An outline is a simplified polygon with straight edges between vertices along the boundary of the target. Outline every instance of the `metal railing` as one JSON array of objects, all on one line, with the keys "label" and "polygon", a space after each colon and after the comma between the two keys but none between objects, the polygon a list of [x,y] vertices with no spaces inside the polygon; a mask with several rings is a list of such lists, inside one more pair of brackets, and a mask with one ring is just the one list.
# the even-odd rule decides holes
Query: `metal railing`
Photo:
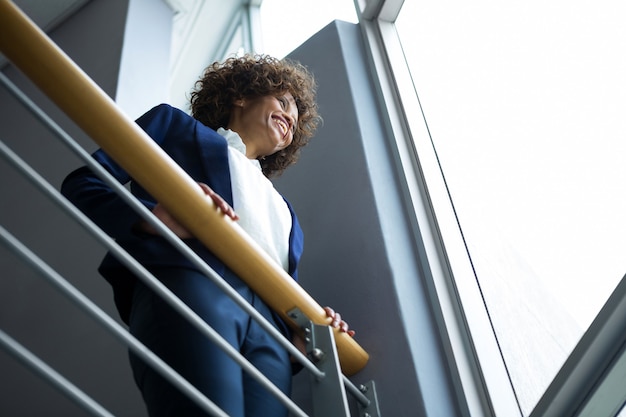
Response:
[{"label": "metal railing", "polygon": [[[0,51],[132,177],[188,230],[232,270],[289,324],[295,325],[286,313],[295,306],[317,324],[329,324],[330,320],[320,305],[281,268],[234,222],[219,214],[192,178],[184,171],[132,120],[120,110],[112,100],[33,23],[9,0],[0,0]],[[343,372],[350,376],[363,368],[369,359],[367,352],[352,338],[336,329],[335,338]]]},{"label": "metal railing", "polygon": [[[65,132],[1,73],[0,80],[10,92],[133,208],[189,259],[279,342],[300,362],[311,376],[314,398],[318,397],[315,416],[349,416],[345,388],[357,399],[361,416],[379,416],[373,385],[357,388],[342,373],[353,375],[367,363],[368,355],[352,338],[329,327],[327,318],[322,308],[279,267],[274,264],[238,226],[213,210],[212,203],[198,192],[195,182],[152,142],[150,138],[118,109],[116,105],[31,22],[8,0],[0,0],[0,50],[126,170],[134,177],[210,249],[245,280],[252,274],[262,285],[247,283],[294,328],[304,332],[310,358],[304,355],[287,340],[215,272],[104,169]],[[295,417],[307,415],[148,271],[6,146],[0,141],[0,152],[7,161],[49,198],[73,217],[140,279],[221,348],[283,403]],[[197,403],[211,415],[226,415],[221,410],[83,295],[7,231],[0,226],[0,239],[57,288]],[[7,351],[29,366],[94,415],[111,415],[69,382],[31,354],[8,335],[1,331],[0,343]],[[124,138],[123,145],[109,138]],[[229,254],[237,252],[236,260]]]}]

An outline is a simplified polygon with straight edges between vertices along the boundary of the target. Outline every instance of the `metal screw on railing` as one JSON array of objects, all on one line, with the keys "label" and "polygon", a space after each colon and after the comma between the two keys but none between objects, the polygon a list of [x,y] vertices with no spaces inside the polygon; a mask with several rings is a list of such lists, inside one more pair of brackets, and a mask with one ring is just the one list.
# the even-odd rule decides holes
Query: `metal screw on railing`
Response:
[{"label": "metal screw on railing", "polygon": [[322,360],[323,359],[325,355],[323,351],[322,350],[318,348],[314,348],[309,354],[311,358],[314,362],[318,362]]},{"label": "metal screw on railing", "polygon": [[357,387],[353,387],[357,390],[359,396],[363,396],[363,398],[359,399],[360,406],[359,409],[359,417],[382,417],[378,405],[378,403],[374,381],[371,381],[365,384],[361,384]]}]

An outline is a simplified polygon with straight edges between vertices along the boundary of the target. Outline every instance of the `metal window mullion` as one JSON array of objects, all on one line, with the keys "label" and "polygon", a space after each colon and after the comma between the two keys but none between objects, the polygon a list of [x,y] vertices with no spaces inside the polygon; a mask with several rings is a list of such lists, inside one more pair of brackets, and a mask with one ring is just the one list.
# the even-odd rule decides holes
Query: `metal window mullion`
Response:
[{"label": "metal window mullion", "polygon": [[[419,227],[419,237],[424,244],[423,264],[427,266],[430,277],[426,282],[436,304],[440,332],[446,353],[454,365],[455,381],[458,400],[470,415],[519,415],[519,411],[489,320],[473,275],[473,271],[458,236],[456,224],[429,137],[426,123],[409,124],[407,114],[420,114],[421,110],[417,96],[412,87],[412,81],[402,53],[402,47],[392,22],[376,19],[367,20],[362,17],[360,22],[372,63],[372,73],[380,80],[380,99],[389,116],[389,123],[395,142],[400,171],[406,182],[407,198]],[[391,10],[386,10],[389,17],[393,14]]]},{"label": "metal window mullion", "polygon": [[624,385],[626,378],[626,334],[624,330],[626,319],[626,276],[624,276],[573,350],[530,414],[531,417],[549,417],[572,416],[584,417],[595,416],[612,416],[618,413],[626,400]]},{"label": "metal window mullion", "polygon": [[244,46],[246,51],[252,53],[258,53],[263,50],[263,46],[261,26],[260,8],[260,4],[256,4],[253,2],[248,4],[244,4],[242,7],[242,17],[241,22]]},{"label": "metal window mullion", "polygon": [[113,417],[113,415],[107,410],[55,370],[49,366],[43,361],[6,333],[0,329],[0,346],[34,372],[46,380],[65,395],[92,415],[103,417]]},{"label": "metal window mullion", "polygon": [[[217,59],[222,59],[226,58],[229,53],[229,49],[238,32],[241,28],[243,19],[240,10],[238,10],[230,21],[228,28],[224,32],[225,34],[221,41],[216,49],[217,53],[216,52]],[[245,41],[242,34],[242,47],[246,48]]]},{"label": "metal window mullion", "polygon": [[[411,133],[400,137],[405,147],[405,170],[411,164],[415,174],[407,177],[422,182],[419,194],[414,193],[412,197],[416,203],[423,206],[420,224],[431,229],[430,233],[424,230],[422,234],[429,252],[427,262],[432,269],[433,294],[438,300],[442,315],[442,334],[449,339],[451,353],[456,364],[462,394],[472,415],[522,415],[516,396],[477,280],[461,234],[432,142],[426,119],[402,50],[402,46],[393,22],[377,21],[376,28],[384,49],[389,68],[392,62],[402,64],[394,66],[391,77],[395,86],[395,94],[403,124],[409,129],[408,108],[417,109],[420,121],[410,125]],[[412,87],[402,89],[400,85]],[[422,125],[415,130],[417,124]],[[408,107],[411,101],[413,107]]]}]

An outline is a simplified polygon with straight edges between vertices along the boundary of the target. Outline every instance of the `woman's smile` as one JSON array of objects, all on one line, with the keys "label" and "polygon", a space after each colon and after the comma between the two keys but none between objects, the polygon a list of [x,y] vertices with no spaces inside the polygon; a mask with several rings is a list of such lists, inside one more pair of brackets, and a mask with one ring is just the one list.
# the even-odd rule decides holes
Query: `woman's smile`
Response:
[{"label": "woman's smile", "polygon": [[276,96],[271,95],[237,100],[234,104],[228,128],[238,133],[246,146],[246,156],[251,159],[256,159],[271,155],[285,148],[291,144],[298,120],[298,111],[295,101],[291,93],[287,92],[282,95]]},{"label": "woman's smile", "polygon": [[287,121],[283,118],[279,116],[273,116],[273,117],[281,132],[283,138],[286,137],[289,132],[289,125]]}]

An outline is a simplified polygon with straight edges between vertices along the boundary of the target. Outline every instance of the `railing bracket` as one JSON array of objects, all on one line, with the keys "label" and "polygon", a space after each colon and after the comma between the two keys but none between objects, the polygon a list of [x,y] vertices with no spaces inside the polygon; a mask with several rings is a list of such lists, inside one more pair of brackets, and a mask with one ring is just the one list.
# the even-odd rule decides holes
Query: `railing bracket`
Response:
[{"label": "railing bracket", "polygon": [[332,328],[326,325],[318,325],[309,320],[298,308],[288,311],[288,316],[299,326],[303,329],[305,338],[307,355],[324,376],[320,378],[312,375],[310,379],[314,413],[314,417],[351,417],[348,405],[346,392],[343,381],[343,377],[340,367]]},{"label": "railing bracket", "polygon": [[314,413],[314,417],[351,417],[346,396],[346,389],[355,397],[358,408],[359,417],[381,417],[379,409],[374,380],[357,387],[342,375],[335,345],[333,331],[330,326],[313,324],[297,307],[287,312],[289,317],[302,329],[306,345],[307,356],[324,375],[323,377],[311,377],[312,394]]},{"label": "railing bracket", "polygon": [[375,385],[373,380],[359,386],[359,391],[369,400],[369,404],[365,406],[359,403],[359,417],[381,417],[379,409],[378,402]]}]

